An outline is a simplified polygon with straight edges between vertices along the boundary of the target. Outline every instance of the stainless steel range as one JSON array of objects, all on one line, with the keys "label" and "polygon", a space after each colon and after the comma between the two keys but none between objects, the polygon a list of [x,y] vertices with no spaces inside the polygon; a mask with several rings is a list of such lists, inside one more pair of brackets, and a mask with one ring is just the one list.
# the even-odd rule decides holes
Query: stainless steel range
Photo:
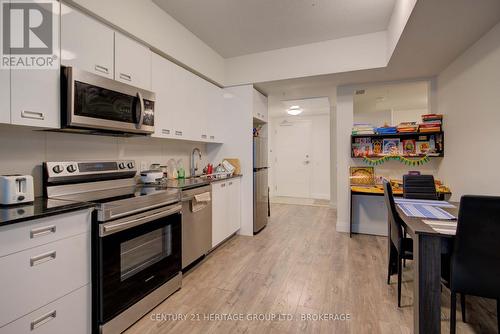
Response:
[{"label": "stainless steel range", "polygon": [[70,201],[89,202],[95,203],[97,208],[93,220],[92,262],[93,312],[94,331],[100,333],[121,333],[166,298],[181,287],[182,247],[180,190],[157,186],[138,186],[135,182],[136,167],[134,161],[89,161],[69,162],[44,162],[44,189],[48,198]]}]

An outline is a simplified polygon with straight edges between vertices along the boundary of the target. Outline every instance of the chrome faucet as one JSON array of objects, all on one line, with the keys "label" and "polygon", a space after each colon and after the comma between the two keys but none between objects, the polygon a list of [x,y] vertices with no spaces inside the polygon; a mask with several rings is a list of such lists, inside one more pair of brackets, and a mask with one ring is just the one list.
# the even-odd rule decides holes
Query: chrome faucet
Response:
[{"label": "chrome faucet", "polygon": [[195,147],[192,152],[191,157],[190,176],[193,177],[196,175],[196,171],[198,170],[197,164],[195,164],[195,153],[198,152],[199,159],[201,160],[202,156],[201,151],[199,148]]}]

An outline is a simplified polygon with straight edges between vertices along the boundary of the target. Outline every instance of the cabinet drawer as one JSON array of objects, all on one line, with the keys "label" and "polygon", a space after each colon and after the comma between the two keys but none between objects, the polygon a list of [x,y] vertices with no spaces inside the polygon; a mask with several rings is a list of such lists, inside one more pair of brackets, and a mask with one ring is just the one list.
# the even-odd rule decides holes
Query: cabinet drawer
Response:
[{"label": "cabinet drawer", "polygon": [[90,230],[91,214],[91,209],[78,211],[69,213],[32,221],[5,226],[0,229],[0,257],[17,252],[65,238],[86,232]]},{"label": "cabinet drawer", "polygon": [[88,284],[90,280],[90,233],[84,233],[16,253],[0,258],[0,267],[3,271],[0,280],[0,326],[12,321],[33,311],[40,307],[77,289]]},{"label": "cabinet drawer", "polygon": [[76,334],[90,334],[91,330],[90,286],[87,285],[25,316],[0,328],[0,334],[10,334],[14,333],[19,334],[65,334],[69,333]]}]

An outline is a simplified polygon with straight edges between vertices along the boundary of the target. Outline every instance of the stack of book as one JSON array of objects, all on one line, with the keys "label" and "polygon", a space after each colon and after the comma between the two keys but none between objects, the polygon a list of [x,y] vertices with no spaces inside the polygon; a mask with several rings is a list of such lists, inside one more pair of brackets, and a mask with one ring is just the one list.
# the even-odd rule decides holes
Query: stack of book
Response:
[{"label": "stack of book", "polygon": [[418,132],[419,125],[418,127],[417,122],[401,122],[397,127],[397,131],[400,133],[413,133]]},{"label": "stack of book", "polygon": [[374,127],[374,126],[368,123],[354,123],[352,130],[352,135],[370,135],[375,134]]},{"label": "stack of book", "polygon": [[437,132],[441,131],[443,115],[439,114],[425,114],[427,115],[422,115],[422,122],[419,126],[419,132],[424,133],[433,132]]},{"label": "stack of book", "polygon": [[376,129],[377,133],[380,134],[384,135],[387,134],[397,134],[397,127],[389,126],[384,126]]}]

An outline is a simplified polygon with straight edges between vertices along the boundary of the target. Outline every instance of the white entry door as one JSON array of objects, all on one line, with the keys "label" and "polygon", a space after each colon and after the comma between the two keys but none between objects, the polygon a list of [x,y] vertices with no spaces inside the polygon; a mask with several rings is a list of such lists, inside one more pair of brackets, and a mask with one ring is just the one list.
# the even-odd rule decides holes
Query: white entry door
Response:
[{"label": "white entry door", "polygon": [[311,194],[311,151],[311,121],[295,121],[291,122],[281,123],[276,125],[275,140],[276,138],[275,157],[275,167],[276,165],[275,178],[276,182],[275,187],[275,192],[277,196],[297,197],[304,198],[310,198]]}]

